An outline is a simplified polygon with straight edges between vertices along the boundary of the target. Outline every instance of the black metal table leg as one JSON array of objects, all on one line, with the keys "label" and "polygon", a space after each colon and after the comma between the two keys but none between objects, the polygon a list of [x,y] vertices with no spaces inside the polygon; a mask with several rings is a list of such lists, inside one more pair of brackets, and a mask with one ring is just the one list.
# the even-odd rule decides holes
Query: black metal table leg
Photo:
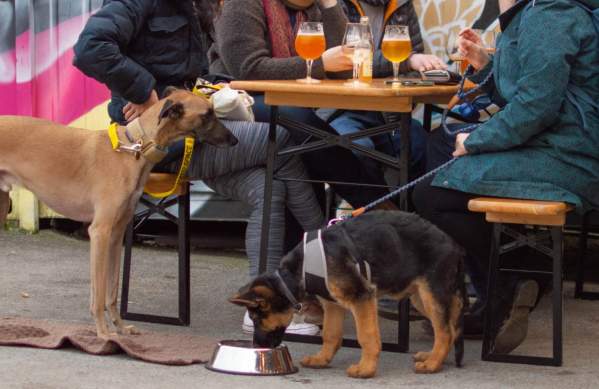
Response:
[{"label": "black metal table leg", "polygon": [[[411,125],[411,113],[401,113],[400,140],[400,186],[406,185],[409,181],[409,169],[411,149],[410,129]],[[400,194],[400,209],[404,211],[409,211],[408,192],[404,192]]]},{"label": "black metal table leg", "polygon": [[425,104],[424,107],[423,121],[423,125],[424,129],[428,132],[430,132],[432,128],[432,112],[433,114],[432,106],[429,104]]},{"label": "black metal table leg", "polygon": [[270,232],[271,207],[272,203],[272,189],[274,177],[274,169],[276,154],[276,133],[278,118],[278,106],[271,106],[271,113],[269,131],[269,139],[267,151],[267,163],[264,190],[263,214],[261,236],[260,255],[258,267],[258,273],[262,275],[266,270]]}]

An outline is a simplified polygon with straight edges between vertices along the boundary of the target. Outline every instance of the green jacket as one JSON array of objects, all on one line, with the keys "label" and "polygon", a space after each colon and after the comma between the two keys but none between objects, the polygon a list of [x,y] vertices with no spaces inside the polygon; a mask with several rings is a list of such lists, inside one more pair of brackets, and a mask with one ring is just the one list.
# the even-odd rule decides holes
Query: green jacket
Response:
[{"label": "green jacket", "polygon": [[[492,68],[494,89],[507,103],[503,109],[471,134],[464,144],[469,154],[436,175],[433,185],[481,195],[542,200],[564,201],[575,205],[580,212],[593,208],[599,209],[599,36],[588,13],[568,0],[526,0],[501,16],[502,33],[497,42],[497,53],[490,64],[472,78],[479,83]],[[595,1],[586,0],[587,4],[596,7]]]}]

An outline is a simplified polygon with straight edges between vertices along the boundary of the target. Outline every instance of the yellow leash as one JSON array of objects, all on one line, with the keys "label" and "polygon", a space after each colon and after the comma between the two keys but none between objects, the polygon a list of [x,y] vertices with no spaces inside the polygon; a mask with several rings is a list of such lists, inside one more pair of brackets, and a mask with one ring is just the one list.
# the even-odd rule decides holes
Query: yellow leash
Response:
[{"label": "yellow leash", "polygon": [[[185,146],[183,159],[173,186],[170,190],[162,192],[152,192],[146,187],[144,188],[144,192],[153,197],[159,199],[171,196],[177,189],[182,179],[186,173],[191,162],[195,143],[195,139],[191,137],[187,137],[185,140]],[[117,131],[118,127],[118,123],[112,123],[108,129],[108,133],[113,150],[117,151],[120,147],[120,142]]]},{"label": "yellow leash", "polygon": [[195,139],[188,136],[185,140],[185,147],[184,154],[181,165],[174,184],[172,188],[165,192],[159,192],[157,193],[149,191],[147,188],[148,187],[144,188],[144,192],[155,198],[164,198],[172,195],[176,190],[181,180],[186,173],[189,167],[191,161],[195,143]]}]

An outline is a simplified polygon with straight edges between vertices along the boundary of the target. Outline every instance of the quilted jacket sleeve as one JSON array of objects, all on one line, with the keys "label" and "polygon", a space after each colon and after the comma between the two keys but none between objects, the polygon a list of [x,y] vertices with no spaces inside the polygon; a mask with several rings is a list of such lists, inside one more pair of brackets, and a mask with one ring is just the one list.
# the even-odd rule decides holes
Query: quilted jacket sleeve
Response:
[{"label": "quilted jacket sleeve", "polygon": [[153,76],[144,68],[132,60],[124,53],[131,40],[138,34],[154,4],[154,0],[115,0],[106,3],[98,12],[91,16],[74,47],[75,56],[73,62],[83,73],[107,85],[109,89],[119,94],[129,101],[139,104],[145,102],[154,88],[156,82]]}]

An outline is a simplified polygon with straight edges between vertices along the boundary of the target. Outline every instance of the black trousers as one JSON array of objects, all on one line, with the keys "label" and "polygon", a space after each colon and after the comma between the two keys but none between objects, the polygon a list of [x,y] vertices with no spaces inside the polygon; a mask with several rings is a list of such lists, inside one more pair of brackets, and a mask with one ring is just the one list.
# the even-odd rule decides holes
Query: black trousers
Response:
[{"label": "black trousers", "polygon": [[[449,235],[466,250],[465,267],[478,296],[479,302],[478,306],[485,306],[487,298],[487,282],[492,234],[492,224],[487,222],[484,214],[468,211],[468,201],[480,195],[472,194],[449,189],[431,186],[433,177],[417,185],[412,195],[412,200],[417,213],[437,226]],[[440,128],[433,131],[429,138],[427,149],[427,171],[430,171],[451,159],[451,154],[455,148],[455,136],[449,136]],[[502,263],[511,267],[526,268],[547,268],[548,263],[543,256],[536,252],[527,248],[523,248],[502,256]],[[515,286],[520,277],[515,275],[502,275],[499,279],[498,289],[497,293],[500,303],[504,302],[510,304]],[[546,278],[535,277],[542,290],[548,283]]]}]

